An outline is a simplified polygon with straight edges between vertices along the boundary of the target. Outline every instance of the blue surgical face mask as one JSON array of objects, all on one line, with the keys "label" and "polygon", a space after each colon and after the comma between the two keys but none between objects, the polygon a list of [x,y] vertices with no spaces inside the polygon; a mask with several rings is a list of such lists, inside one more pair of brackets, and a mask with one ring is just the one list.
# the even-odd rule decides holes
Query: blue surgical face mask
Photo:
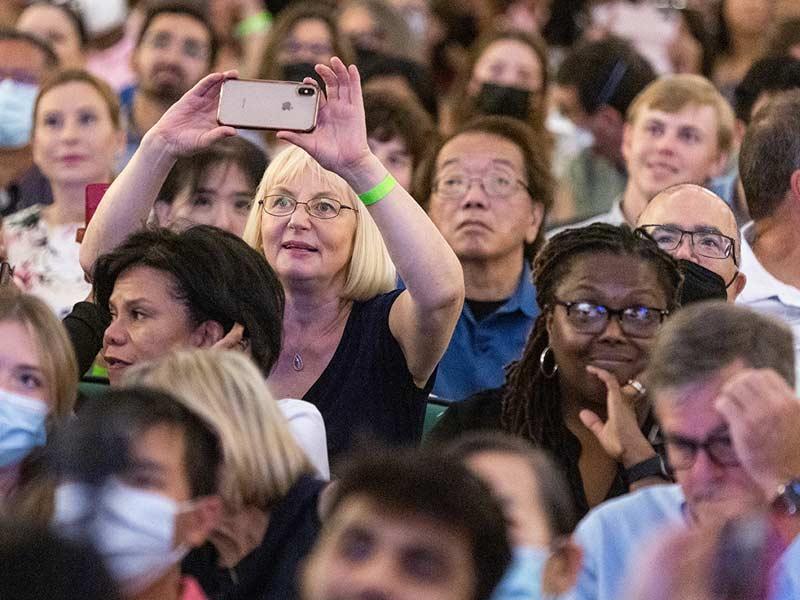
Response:
[{"label": "blue surgical face mask", "polygon": [[490,600],[507,600],[524,598],[528,600],[539,600],[545,598],[542,588],[545,567],[551,553],[546,549],[524,546],[513,548],[512,561],[502,579],[493,592]]},{"label": "blue surgical face mask", "polygon": [[34,84],[19,82],[9,78],[0,80],[0,148],[11,149],[25,147],[30,141],[33,124],[33,111],[36,97],[38,93],[38,86]]},{"label": "blue surgical face mask", "polygon": [[180,504],[162,495],[132,487],[113,479],[102,487],[99,496],[94,487],[80,483],[61,484],[56,491],[53,523],[67,536],[88,538],[102,557],[112,576],[126,596],[140,592],[159,579],[186,555],[188,548],[183,545],[174,546],[175,520],[178,514],[191,508],[191,502]]},{"label": "blue surgical face mask", "polygon": [[46,441],[46,419],[48,411],[47,404],[39,400],[19,395],[0,388],[0,468],[18,463],[28,455],[34,448],[44,445]]}]

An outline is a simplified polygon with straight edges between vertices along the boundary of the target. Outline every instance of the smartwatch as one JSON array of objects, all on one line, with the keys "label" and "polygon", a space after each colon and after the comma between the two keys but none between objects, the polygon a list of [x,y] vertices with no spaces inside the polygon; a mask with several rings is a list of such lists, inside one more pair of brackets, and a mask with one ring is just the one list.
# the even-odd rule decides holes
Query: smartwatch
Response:
[{"label": "smartwatch", "polygon": [[622,475],[623,480],[628,487],[637,482],[643,479],[651,477],[658,477],[667,481],[672,481],[663,459],[659,453],[652,457],[623,470]]}]

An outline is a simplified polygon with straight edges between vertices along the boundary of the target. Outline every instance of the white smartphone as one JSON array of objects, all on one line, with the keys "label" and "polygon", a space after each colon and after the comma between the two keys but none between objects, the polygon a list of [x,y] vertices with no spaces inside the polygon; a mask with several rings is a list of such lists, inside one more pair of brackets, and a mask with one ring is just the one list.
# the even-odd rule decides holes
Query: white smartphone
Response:
[{"label": "white smartphone", "polygon": [[318,85],[287,81],[228,79],[222,85],[217,116],[218,124],[248,129],[283,130],[302,132],[309,132],[315,128],[321,91]]}]

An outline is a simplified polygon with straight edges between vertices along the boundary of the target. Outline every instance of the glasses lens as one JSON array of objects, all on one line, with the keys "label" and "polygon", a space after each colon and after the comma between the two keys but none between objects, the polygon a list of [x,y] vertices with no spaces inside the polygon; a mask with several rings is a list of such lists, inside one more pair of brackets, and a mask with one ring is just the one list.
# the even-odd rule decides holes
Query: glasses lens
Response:
[{"label": "glasses lens", "polygon": [[696,252],[704,257],[715,258],[725,258],[729,255],[731,246],[729,240],[720,234],[708,233],[693,233],[693,244]]},{"label": "glasses lens", "polygon": [[466,176],[460,173],[448,173],[439,178],[436,188],[436,191],[441,195],[446,197],[457,198],[461,197],[466,191],[468,185]]},{"label": "glasses lens", "polygon": [[341,206],[338,201],[326,198],[317,198],[312,200],[308,204],[308,211],[313,216],[320,219],[327,219],[335,217],[339,214]]},{"label": "glasses lens", "polygon": [[668,439],[666,444],[669,463],[672,468],[681,470],[691,468],[694,462],[697,450],[694,445]]},{"label": "glasses lens", "polygon": [[723,466],[735,466],[739,465],[739,461],[732,443],[731,439],[727,437],[715,438],[708,440],[707,450],[713,460]]},{"label": "glasses lens", "polygon": [[264,211],[274,216],[285,216],[290,214],[295,210],[296,202],[292,197],[281,195],[275,195],[273,196],[267,196],[264,201]]},{"label": "glasses lens", "polygon": [[624,310],[622,314],[622,327],[625,333],[633,336],[648,337],[655,334],[661,322],[661,313],[646,307],[631,307]]},{"label": "glasses lens", "polygon": [[586,302],[579,302],[573,304],[567,309],[567,313],[570,324],[579,332],[592,333],[596,333],[600,331],[604,328],[608,316],[607,311],[604,307]]},{"label": "glasses lens", "polygon": [[674,250],[680,244],[682,232],[679,230],[668,227],[656,226],[646,228],[647,233],[653,238],[661,249],[667,251]]},{"label": "glasses lens", "polygon": [[500,172],[490,172],[483,178],[484,187],[487,193],[492,196],[501,197],[506,197],[514,191],[515,179],[510,175]]}]

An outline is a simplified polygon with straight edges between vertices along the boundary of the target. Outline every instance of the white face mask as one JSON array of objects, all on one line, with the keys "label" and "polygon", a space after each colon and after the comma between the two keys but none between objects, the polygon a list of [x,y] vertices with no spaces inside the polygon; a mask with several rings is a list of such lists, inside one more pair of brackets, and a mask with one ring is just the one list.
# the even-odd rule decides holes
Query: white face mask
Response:
[{"label": "white face mask", "polygon": [[184,557],[190,549],[184,545],[174,546],[175,516],[192,508],[192,502],[178,503],[159,494],[135,488],[120,482],[112,480],[102,487],[98,496],[96,488],[80,483],[61,484],[56,491],[53,522],[66,536],[88,538],[102,557],[113,578],[126,596],[139,593],[160,578]]},{"label": "white face mask", "polygon": [[39,400],[13,393],[0,388],[0,468],[15,464],[24,459],[34,448],[44,445],[46,441],[46,418],[49,411],[47,404]]},{"label": "white face mask", "polygon": [[85,25],[90,37],[94,37],[100,34],[106,33],[124,24],[127,18],[129,10],[127,0],[77,0],[81,10]]},{"label": "white face mask", "polygon": [[33,111],[36,97],[38,93],[38,86],[34,84],[15,81],[10,78],[0,79],[0,148],[20,148],[25,146],[30,142],[33,123]]}]

